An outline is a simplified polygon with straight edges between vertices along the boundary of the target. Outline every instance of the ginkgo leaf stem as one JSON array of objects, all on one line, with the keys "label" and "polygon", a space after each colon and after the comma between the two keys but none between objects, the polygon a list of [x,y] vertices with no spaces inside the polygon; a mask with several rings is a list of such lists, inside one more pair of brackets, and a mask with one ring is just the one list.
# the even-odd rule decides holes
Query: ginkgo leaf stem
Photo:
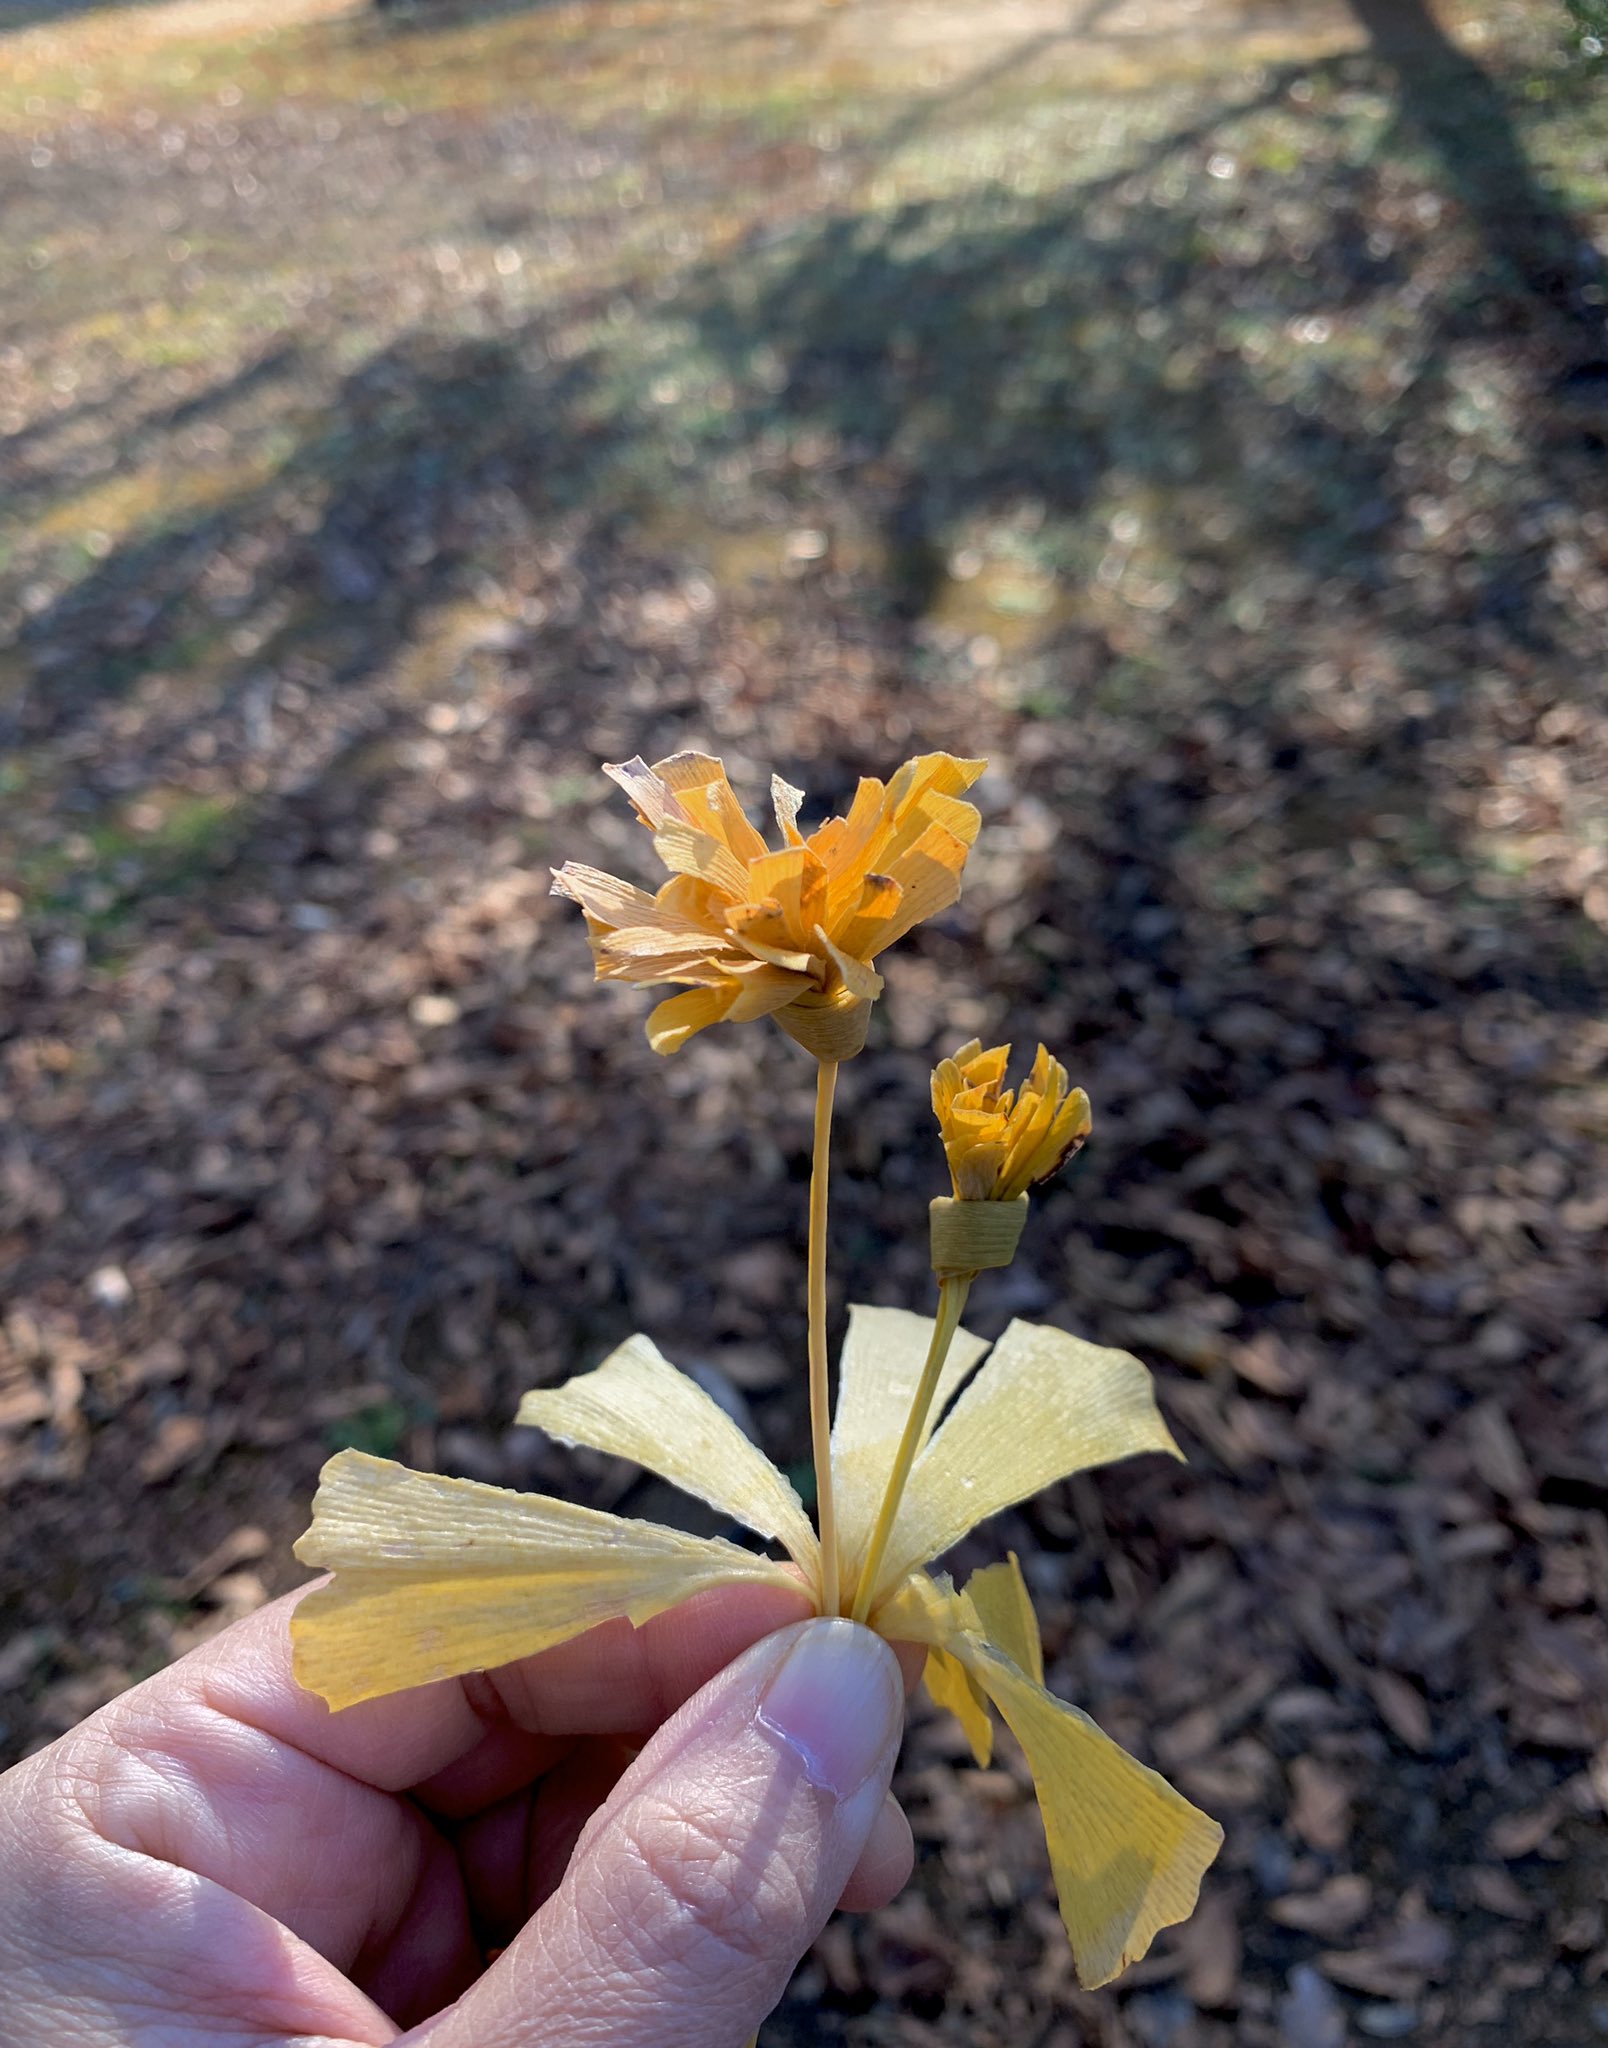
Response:
[{"label": "ginkgo leaf stem", "polygon": [[877,1588],[877,1579],[914,1461],[925,1436],[926,1426],[936,1390],[974,1278],[972,1274],[951,1274],[940,1279],[938,1311],[925,1361],[862,1568],[851,1618],[865,1622]]},{"label": "ginkgo leaf stem", "polygon": [[808,1254],[808,1335],[810,1414],[821,1553],[821,1605],[824,1615],[839,1613],[840,1579],[835,1506],[832,1481],[830,1431],[831,1422],[826,1331],[826,1263],[828,1187],[831,1123],[838,1065],[837,1061],[818,1061],[809,1211]]}]

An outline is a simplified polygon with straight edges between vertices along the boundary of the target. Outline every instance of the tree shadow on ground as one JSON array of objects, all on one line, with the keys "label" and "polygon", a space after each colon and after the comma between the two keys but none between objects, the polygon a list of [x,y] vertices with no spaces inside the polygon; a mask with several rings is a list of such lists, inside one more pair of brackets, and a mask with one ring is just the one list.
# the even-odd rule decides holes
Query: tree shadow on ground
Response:
[{"label": "tree shadow on ground", "polygon": [[113,12],[129,5],[149,4],[149,0],[0,0],[0,37],[56,21],[73,20],[96,12]]},{"label": "tree shadow on ground", "polygon": [[[1274,756],[1302,755],[1303,665],[1368,700],[1345,761],[1323,750],[1319,775],[1414,811],[1439,854],[1454,857],[1464,829],[1431,797],[1443,748],[1470,718],[1469,676],[1516,660],[1540,667],[1559,700],[1591,694],[1551,583],[1548,518],[1583,499],[1599,444],[1590,423],[1549,408],[1523,373],[1553,350],[1559,298],[1516,262],[1494,187],[1466,215],[1465,267],[1437,267],[1440,213],[1404,213],[1390,193],[1397,160],[1337,140],[1345,96],[1376,73],[1354,60],[1280,76],[1232,118],[1283,112],[1268,161],[1180,188],[1174,173],[1213,137],[1208,123],[1163,138],[1136,164],[1067,195],[979,185],[960,198],[814,220],[684,280],[662,314],[697,377],[727,393],[688,438],[646,389],[651,373],[596,342],[574,353],[547,321],[472,342],[425,334],[393,342],[334,385],[329,404],[295,418],[288,454],[114,547],[24,621],[21,643],[38,680],[3,712],[11,743],[77,759],[68,807],[92,815],[132,774],[85,741],[121,696],[169,696],[141,725],[151,776],[199,716],[222,724],[238,752],[268,677],[307,677],[335,721],[407,652],[421,621],[550,525],[578,520],[606,578],[673,580],[676,530],[788,515],[870,532],[875,546],[851,602],[883,616],[889,645],[920,656],[934,629],[988,636],[1037,605],[1052,624],[1013,639],[1052,700],[1122,689],[1155,691],[1154,716],[1188,718],[1200,693],[1147,680],[1207,667]],[[309,370],[294,348],[276,348],[223,384],[148,416],[128,454],[219,424]],[[19,442],[12,502],[49,506],[54,445]],[[1451,464],[1467,517],[1454,531],[1426,537],[1416,503],[1445,485]],[[1471,393],[1502,411],[1499,429],[1447,427]],[[1569,225],[1530,179],[1515,186],[1519,216]],[[1338,834],[1367,816],[1330,787],[1317,797]],[[1138,655],[1111,628],[1125,605],[1148,621]],[[1518,149],[1484,75],[1475,100]],[[723,496],[692,479],[724,467],[740,482]],[[657,538],[643,549],[631,519],[653,503]],[[1386,36],[1388,60],[1413,75],[1406,44]],[[1289,234],[1270,227],[1281,203],[1302,212]],[[1287,773],[1290,804],[1315,794]]]},{"label": "tree shadow on ground", "polygon": [[1487,71],[1445,31],[1423,0],[1348,0],[1369,36],[1374,56],[1393,78],[1403,123],[1423,137],[1483,243],[1492,267],[1521,284],[1558,332],[1556,338],[1577,371],[1589,363],[1605,369],[1605,271],[1588,234],[1536,174],[1519,139],[1507,101]]}]

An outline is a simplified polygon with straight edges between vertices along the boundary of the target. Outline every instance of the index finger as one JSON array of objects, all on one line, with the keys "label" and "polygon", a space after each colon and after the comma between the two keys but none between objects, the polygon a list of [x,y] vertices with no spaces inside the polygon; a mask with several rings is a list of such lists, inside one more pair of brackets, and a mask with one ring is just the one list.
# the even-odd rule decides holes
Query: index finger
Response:
[{"label": "index finger", "polygon": [[293,1677],[289,1619],[309,1585],[236,1624],[137,1690],[153,1709],[194,1699],[366,1784],[388,1791],[405,1790],[442,1771],[503,1725],[541,1736],[647,1731],[671,1714],[728,1662],[763,1636],[809,1616],[814,1608],[802,1589],[735,1583],[709,1590],[637,1628],[621,1620],[499,1670],[440,1681],[334,1712]]}]

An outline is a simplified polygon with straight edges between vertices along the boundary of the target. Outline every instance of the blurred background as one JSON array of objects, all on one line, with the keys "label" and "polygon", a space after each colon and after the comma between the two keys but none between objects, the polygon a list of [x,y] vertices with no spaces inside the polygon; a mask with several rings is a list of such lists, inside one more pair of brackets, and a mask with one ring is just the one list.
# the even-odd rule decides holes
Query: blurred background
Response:
[{"label": "blurred background", "polygon": [[925,1101],[930,1061],[971,1035],[1048,1041],[1094,1098],[1095,1140],[970,1318],[1044,1317],[1147,1358],[1191,1465],[1144,1461],[1063,1486],[972,1540],[960,1568],[1018,1547],[1040,1599],[1053,1682],[1227,1825],[1199,1914],[1108,1993],[1076,1990],[1019,1757],[959,1769],[954,1727],[919,1713],[902,1777],[922,1860],[891,1912],[828,1930],[766,2042],[1097,2048],[1339,2048],[1347,2041],[1578,2043],[1608,2036],[1608,1349],[1603,1252],[1608,1221],[1608,488],[1608,7],[1572,0],[537,0],[492,8],[334,0],[0,1],[0,1744],[15,1757],[300,1575],[290,1556],[323,1458],[342,1444],[640,1512],[678,1512],[635,1473],[508,1428],[518,1392],[585,1367],[641,1325],[804,1472],[802,1248],[810,1063],[773,1029],[713,1030],[668,1063],[646,1051],[641,995],[594,987],[579,916],[546,896],[548,865],[573,856],[646,881],[655,864],[599,760],[708,747],[757,810],[773,767],[810,790],[810,820],[923,747],[986,754],[985,829],[960,907],[893,953],[869,1051],[844,1075],[833,1296],[929,1305],[923,1210],[945,1180]]}]

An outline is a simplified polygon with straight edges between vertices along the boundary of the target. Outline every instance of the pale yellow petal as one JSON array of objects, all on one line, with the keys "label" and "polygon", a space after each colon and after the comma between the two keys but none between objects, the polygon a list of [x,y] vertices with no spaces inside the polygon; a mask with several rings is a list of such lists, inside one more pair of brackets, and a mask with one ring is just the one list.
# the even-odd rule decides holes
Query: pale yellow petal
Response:
[{"label": "pale yellow petal", "polygon": [[1022,1747],[1034,1778],[1061,1909],[1080,1981],[1090,1989],[1108,1982],[1147,1952],[1158,1930],[1186,1919],[1194,1909],[1201,1879],[1222,1844],[1222,1829],[1159,1776],[1123,1751],[1089,1717],[1045,1691],[999,1651],[969,1636],[957,1639],[954,1652],[993,1701]]},{"label": "pale yellow petal", "polygon": [[[841,1549],[851,1569],[864,1556],[928,1350],[934,1325],[932,1319],[895,1308],[857,1304],[850,1306],[848,1327],[840,1357],[837,1402],[832,1434],[832,1458]],[[953,1340],[929,1416],[928,1431],[988,1346],[961,1328]]]},{"label": "pale yellow petal", "polygon": [[568,862],[553,871],[551,893],[579,904],[592,919],[608,927],[656,925],[664,929],[690,929],[686,921],[668,918],[661,912],[653,896],[607,873],[578,862]]},{"label": "pale yellow petal", "polygon": [[630,798],[641,822],[657,833],[670,820],[685,820],[686,815],[674,794],[655,771],[638,756],[626,763],[603,763],[603,773],[617,784]]},{"label": "pale yellow petal", "polygon": [[728,949],[719,935],[700,929],[681,931],[645,926],[630,926],[611,931],[598,942],[597,951],[605,961],[634,966],[638,963],[673,963],[679,960],[714,955]]},{"label": "pale yellow petal", "polygon": [[963,1664],[945,1649],[934,1647],[928,1649],[922,1678],[935,1704],[953,1713],[960,1723],[977,1765],[986,1768],[992,1759],[993,1729],[985,1697]]},{"label": "pale yellow petal", "polygon": [[336,1708],[431,1681],[496,1666],[553,1646],[619,1616],[639,1624],[702,1590],[728,1582],[797,1584],[783,1567],[730,1544],[475,1482],[418,1473],[357,1451],[344,1451],[325,1464],[314,1506],[314,1523],[294,1548],[302,1563],[335,1571],[335,1579],[300,1602],[291,1623],[297,1679]]},{"label": "pale yellow petal", "polygon": [[[1081,1981],[1092,1989],[1143,1956],[1158,1930],[1189,1917],[1202,1877],[1222,1842],[1222,1830],[1161,1778],[1122,1750],[1089,1717],[1048,1693],[985,1633],[984,1608],[999,1616],[1008,1565],[975,1573],[961,1594],[944,1578],[912,1572],[878,1611],[877,1626],[891,1640],[909,1640],[927,1647],[929,1690],[937,1658],[938,1697],[957,1714],[974,1746],[978,1700],[962,1690],[955,1667],[995,1704],[1022,1746],[1035,1781],[1060,1903]],[[1019,1633],[1021,1617],[1006,1615],[1005,1634]]]},{"label": "pale yellow petal", "polygon": [[773,774],[771,784],[773,807],[777,823],[785,843],[789,845],[802,843],[797,824],[797,818],[806,794],[801,788],[788,784],[780,775]]},{"label": "pale yellow petal", "polygon": [[1090,1344],[1061,1330],[1015,1320],[915,1463],[884,1566],[886,1583],[895,1583],[912,1567],[942,1554],[982,1520],[1073,1473],[1144,1451],[1181,1455],[1157,1409],[1151,1375],[1131,1354]]},{"label": "pale yellow petal", "polygon": [[780,969],[796,977],[804,977],[814,986],[815,961],[810,953],[783,946],[773,946],[754,936],[747,929],[736,932],[736,946],[753,958]]},{"label": "pale yellow petal", "polygon": [[731,964],[729,971],[735,982],[737,994],[728,1013],[729,1021],[743,1022],[770,1015],[814,989],[815,984],[809,975],[800,975],[758,960],[746,960]]},{"label": "pale yellow petal", "polygon": [[931,1649],[949,1649],[958,1630],[970,1629],[975,1633],[981,1628],[973,1610],[967,1608],[947,1575],[913,1571],[879,1602],[872,1618],[877,1631],[891,1641],[912,1642]]},{"label": "pale yellow petal", "polygon": [[922,1677],[935,1703],[956,1715],[978,1765],[985,1768],[992,1758],[993,1732],[986,1698],[952,1647],[964,1633],[977,1633],[982,1626],[975,1608],[964,1595],[957,1594],[946,1575],[911,1574],[875,1613],[875,1626],[888,1640],[918,1643],[928,1650]]},{"label": "pale yellow petal", "polygon": [[1015,1552],[1004,1561],[975,1571],[966,1582],[965,1593],[987,1638],[1035,1682],[1042,1685],[1044,1673],[1041,1632]]},{"label": "pale yellow petal", "polygon": [[757,1446],[695,1381],[669,1363],[646,1336],[636,1335],[621,1345],[596,1369],[555,1388],[528,1392],[519,1406],[517,1421],[537,1426],[567,1444],[603,1451],[643,1466],[763,1536],[780,1541],[808,1576],[815,1572],[818,1555],[817,1539],[796,1491]]},{"label": "pale yellow petal", "polygon": [[650,1046],[657,1054],[668,1055],[680,1049],[697,1032],[723,1019],[733,1007],[741,991],[736,981],[722,980],[717,986],[693,988],[658,1004],[649,1015],[645,1028]]}]

